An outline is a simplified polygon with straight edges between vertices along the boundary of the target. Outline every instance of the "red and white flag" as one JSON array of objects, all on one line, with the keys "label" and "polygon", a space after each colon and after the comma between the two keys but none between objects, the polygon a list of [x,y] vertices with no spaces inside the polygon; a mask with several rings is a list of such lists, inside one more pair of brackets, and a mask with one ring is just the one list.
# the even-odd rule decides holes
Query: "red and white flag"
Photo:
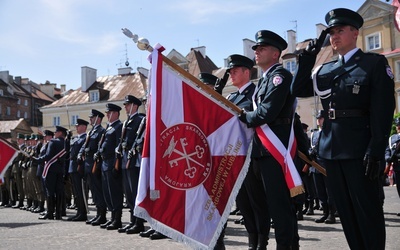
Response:
[{"label": "red and white flag", "polygon": [[226,221],[232,206],[248,169],[249,158],[246,157],[254,131],[248,128],[238,120],[236,113],[199,88],[192,80],[198,80],[176,71],[161,53],[162,47],[158,44],[151,55],[152,68],[150,83],[150,94],[147,119],[147,123],[138,193],[136,200],[135,215],[148,221],[152,228],[179,242],[183,242],[196,249],[209,249],[213,248]]},{"label": "red and white flag", "polygon": [[6,140],[2,138],[0,138],[0,183],[3,183],[3,179],[6,171],[11,164],[14,159],[18,154],[18,149],[15,148],[11,143]]}]

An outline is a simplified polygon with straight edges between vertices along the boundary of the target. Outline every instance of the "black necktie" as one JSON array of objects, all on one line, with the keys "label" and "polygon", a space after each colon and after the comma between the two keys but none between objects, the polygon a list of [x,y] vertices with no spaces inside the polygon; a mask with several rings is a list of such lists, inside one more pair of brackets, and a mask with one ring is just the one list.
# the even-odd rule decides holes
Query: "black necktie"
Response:
[{"label": "black necktie", "polygon": [[345,60],[343,56],[341,56],[340,58],[339,56],[338,64],[339,62],[339,66],[343,66],[345,64]]}]

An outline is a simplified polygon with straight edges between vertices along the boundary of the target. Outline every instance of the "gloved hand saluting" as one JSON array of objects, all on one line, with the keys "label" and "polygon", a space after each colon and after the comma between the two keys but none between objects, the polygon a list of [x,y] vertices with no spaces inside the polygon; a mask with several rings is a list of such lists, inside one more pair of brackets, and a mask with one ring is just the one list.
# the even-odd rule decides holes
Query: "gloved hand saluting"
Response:
[{"label": "gloved hand saluting", "polygon": [[318,39],[314,39],[310,41],[303,53],[316,56],[320,51],[327,35],[329,33],[325,30],[323,30],[320,35]]},{"label": "gloved hand saluting", "polygon": [[217,79],[217,80],[214,86],[214,90],[220,94],[222,94],[223,89],[225,86],[229,77],[229,72],[230,71],[226,70],[224,76],[221,78]]}]

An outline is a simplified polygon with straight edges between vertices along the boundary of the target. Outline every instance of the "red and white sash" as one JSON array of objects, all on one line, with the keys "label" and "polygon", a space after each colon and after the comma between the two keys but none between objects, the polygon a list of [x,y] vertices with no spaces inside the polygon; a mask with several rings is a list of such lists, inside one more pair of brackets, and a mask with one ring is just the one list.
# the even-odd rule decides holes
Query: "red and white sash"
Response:
[{"label": "red and white sash", "polygon": [[[294,116],[292,119],[290,135],[289,139],[288,148],[286,148],[280,140],[271,129],[268,124],[264,124],[260,126],[255,129],[258,136],[263,145],[271,154],[278,162],[281,166],[284,174],[285,180],[289,189],[291,197],[293,197],[297,195],[305,192],[303,187],[301,178],[294,164],[293,159],[295,155],[297,150],[297,146],[293,128]],[[256,106],[253,97],[253,106],[257,107]],[[296,105],[295,101],[294,108]]]},{"label": "red and white sash", "polygon": [[51,165],[55,162],[60,158],[66,154],[66,150],[64,149],[63,149],[45,164],[42,176],[44,178],[46,178],[48,171]]}]

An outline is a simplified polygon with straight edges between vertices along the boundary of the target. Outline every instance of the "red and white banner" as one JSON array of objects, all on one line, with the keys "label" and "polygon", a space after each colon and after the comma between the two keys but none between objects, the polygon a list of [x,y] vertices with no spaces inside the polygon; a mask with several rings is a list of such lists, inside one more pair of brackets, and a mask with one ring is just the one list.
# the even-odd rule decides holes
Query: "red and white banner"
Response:
[{"label": "red and white banner", "polygon": [[14,147],[11,143],[6,140],[2,138],[0,138],[0,183],[3,183],[3,180],[5,173],[12,163],[14,159],[18,154],[18,149]]},{"label": "red and white banner", "polygon": [[196,249],[212,249],[215,244],[224,225],[248,169],[249,158],[246,157],[254,131],[248,128],[238,120],[237,114],[200,89],[195,83],[166,64],[161,52],[163,48],[158,45],[151,55],[152,66],[149,104],[148,108],[147,123],[138,193],[136,200],[135,215],[148,221],[152,228],[179,242],[183,242]]}]

